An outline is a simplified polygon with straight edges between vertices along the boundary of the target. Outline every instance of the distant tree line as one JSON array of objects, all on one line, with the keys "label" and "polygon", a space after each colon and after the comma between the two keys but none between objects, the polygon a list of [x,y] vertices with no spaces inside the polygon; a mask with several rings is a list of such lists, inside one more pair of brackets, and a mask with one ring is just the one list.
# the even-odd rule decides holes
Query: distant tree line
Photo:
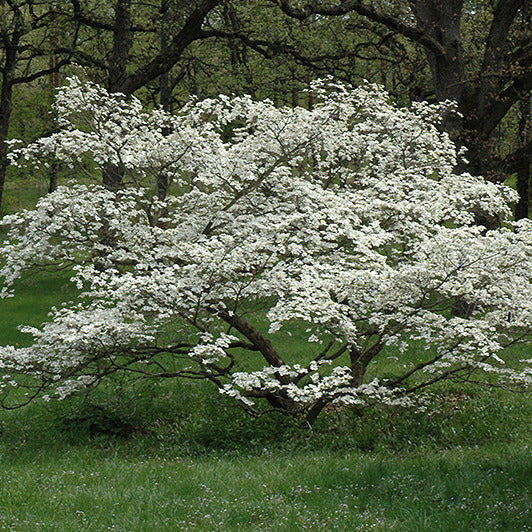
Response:
[{"label": "distant tree line", "polygon": [[[104,85],[109,91],[138,96],[147,105],[162,105],[167,111],[180,106],[191,95],[205,97],[223,93],[249,94],[258,98],[270,97],[276,104],[313,106],[313,96],[308,86],[313,79],[329,75],[356,85],[364,78],[383,84],[400,102],[456,100],[458,113],[448,115],[444,124],[454,141],[468,149],[469,165],[463,169],[499,182],[514,175],[521,198],[515,209],[516,219],[529,216],[532,139],[530,116],[532,80],[532,8],[529,0],[369,0],[314,1],[284,0],[195,0],[185,3],[174,0],[155,0],[150,3],[133,0],[0,0],[0,205],[7,173],[8,139],[20,132],[20,124],[27,116],[17,118],[17,105],[23,100],[36,109],[42,101],[51,102],[50,95],[66,73],[73,72]],[[103,182],[110,187],[120,186],[121,176],[117,168],[104,169]],[[41,121],[39,133],[54,129],[53,119],[33,113],[28,118]],[[56,168],[50,169],[50,189],[55,188]],[[24,135],[31,138],[31,128],[25,128]],[[159,189],[165,191],[164,176]]]}]

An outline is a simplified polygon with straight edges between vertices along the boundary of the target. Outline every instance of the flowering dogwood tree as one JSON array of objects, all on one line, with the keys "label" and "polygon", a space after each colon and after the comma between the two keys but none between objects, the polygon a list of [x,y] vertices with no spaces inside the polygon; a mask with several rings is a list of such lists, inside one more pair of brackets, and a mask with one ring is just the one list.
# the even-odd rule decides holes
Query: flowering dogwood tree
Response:
[{"label": "flowering dogwood tree", "polygon": [[[23,327],[35,339],[31,347],[0,347],[4,404],[9,406],[9,388],[28,387],[25,402],[38,396],[63,398],[119,372],[150,377],[207,379],[255,416],[272,409],[314,420],[326,405],[412,404],[412,393],[446,378],[524,385],[532,384],[532,361],[505,362],[508,345],[530,339],[532,330],[532,225],[528,220],[489,231],[473,223],[480,211],[508,219],[515,192],[470,175],[454,173],[460,155],[446,134],[437,129],[440,114],[449,112],[449,105],[417,103],[408,109],[395,106],[380,87],[368,84],[355,89],[326,80],[313,86],[319,102],[314,109],[278,108],[269,101],[256,102],[248,97],[225,97],[191,102],[174,116],[160,110],[144,111],[139,102],[72,79],[59,92],[56,105],[61,131],[12,153],[16,164],[45,164],[50,155],[77,169],[114,164],[124,176],[122,188],[113,191],[94,184],[74,184],[42,197],[36,208],[3,218],[10,232],[0,248],[4,298],[13,295],[17,280],[33,269],[54,267],[68,270],[81,292],[77,301],[51,311],[51,319],[39,328]],[[285,329],[305,338],[295,354],[276,340]],[[170,192],[164,199],[153,192],[160,174],[171,180]],[[394,373],[378,376],[379,361],[388,358],[396,361]],[[407,363],[407,349],[414,344],[423,362]],[[452,313],[457,302],[466,302],[466,313]]]}]

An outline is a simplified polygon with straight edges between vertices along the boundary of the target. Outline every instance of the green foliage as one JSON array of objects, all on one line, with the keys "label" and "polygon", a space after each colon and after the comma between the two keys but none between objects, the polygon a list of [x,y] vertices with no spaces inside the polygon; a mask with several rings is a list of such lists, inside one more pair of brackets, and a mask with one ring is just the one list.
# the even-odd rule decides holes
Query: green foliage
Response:
[{"label": "green foliage", "polygon": [[107,409],[101,406],[90,403],[85,403],[83,408],[76,412],[63,416],[60,421],[60,427],[62,431],[71,432],[75,432],[79,439],[80,434],[94,438],[121,437],[125,438],[135,433],[136,427],[121,416],[115,411]]}]

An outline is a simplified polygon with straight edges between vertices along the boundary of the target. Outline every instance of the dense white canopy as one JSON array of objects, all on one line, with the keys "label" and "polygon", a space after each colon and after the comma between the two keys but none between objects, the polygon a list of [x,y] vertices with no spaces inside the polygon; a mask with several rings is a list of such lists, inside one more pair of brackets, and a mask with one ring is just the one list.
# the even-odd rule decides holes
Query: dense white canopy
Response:
[{"label": "dense white canopy", "polygon": [[[12,153],[15,164],[44,164],[50,155],[80,171],[113,164],[124,175],[123,186],[114,190],[91,184],[64,185],[40,200],[36,208],[3,218],[10,231],[0,250],[5,298],[25,271],[46,266],[71,267],[72,279],[83,291],[76,303],[52,311],[50,321],[39,328],[23,329],[35,337],[32,347],[0,347],[5,392],[11,386],[32,386],[30,395],[66,396],[120,370],[158,376],[207,378],[255,415],[265,407],[315,417],[325,404],[410,403],[410,391],[445,378],[458,378],[478,372],[503,383],[532,384],[530,359],[512,368],[504,362],[506,345],[530,339],[532,324],[532,224],[504,222],[502,227],[491,231],[474,224],[479,212],[509,219],[508,202],[516,199],[512,190],[454,170],[461,155],[437,124],[450,105],[415,104],[409,109],[396,106],[379,86],[368,85],[352,88],[326,80],[312,86],[318,102],[313,109],[276,107],[269,101],[256,102],[245,96],[192,101],[175,116],[158,109],[144,112],[140,103],[73,78],[59,93],[56,106],[61,131]],[[299,359],[276,348],[276,330],[305,330],[306,354]],[[399,357],[397,376],[365,380],[367,366],[376,358]],[[423,362],[416,366],[399,363],[412,341],[423,353]],[[162,175],[171,182],[167,198],[155,197],[154,185]],[[260,355],[262,369],[253,361]]]}]

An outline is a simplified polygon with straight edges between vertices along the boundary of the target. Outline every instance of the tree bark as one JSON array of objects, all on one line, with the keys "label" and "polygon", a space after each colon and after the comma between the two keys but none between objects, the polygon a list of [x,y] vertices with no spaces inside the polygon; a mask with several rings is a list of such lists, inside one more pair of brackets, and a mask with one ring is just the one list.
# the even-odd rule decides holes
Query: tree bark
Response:
[{"label": "tree bark", "polygon": [[115,10],[113,32],[113,42],[109,67],[108,88],[110,92],[123,92],[123,88],[127,77],[127,67],[129,60],[132,41],[131,16],[131,0],[117,0],[115,6]]},{"label": "tree bark", "polygon": [[[112,32],[112,49],[107,67],[107,86],[110,93],[123,93],[127,98],[137,90],[161,76],[160,85],[162,106],[169,95],[168,71],[178,62],[186,48],[196,40],[205,37],[202,28],[205,18],[213,8],[222,3],[222,0],[202,0],[190,13],[181,29],[170,39],[165,28],[169,5],[168,0],[161,0],[160,8],[161,22],[161,50],[155,57],[128,73],[134,32],[140,30],[132,24],[132,0],[116,0],[112,24],[97,20],[83,13],[79,0],[71,0],[74,10],[74,19],[86,26]],[[122,186],[124,171],[119,165],[108,163],[103,168],[102,177],[103,185],[111,189],[117,189]],[[162,176],[157,184],[159,195],[165,197],[168,185]]]},{"label": "tree bark", "polygon": [[7,142],[8,138],[12,108],[13,83],[14,79],[18,53],[17,44],[13,43],[9,46],[5,47],[5,58],[2,75],[2,85],[0,93],[0,207],[2,204],[3,195],[7,170],[9,163],[7,158],[8,148]]},{"label": "tree bark", "polygon": [[[131,0],[117,0],[114,9],[113,34],[113,42],[110,59],[108,67],[108,88],[109,92],[114,93],[123,92],[123,87],[127,77],[127,69],[132,41],[131,18]],[[103,185],[111,190],[118,190],[122,185],[125,170],[118,165],[109,162],[104,165],[102,173],[102,181]]]},{"label": "tree bark", "polygon": [[[463,5],[463,0],[448,0],[444,2],[440,0],[417,0],[412,7],[417,23],[418,30],[440,45],[440,49],[425,47],[426,56],[431,72],[436,97],[438,101],[451,100],[461,103],[464,86],[464,62],[461,32],[461,20]],[[454,139],[458,139],[462,124],[461,119],[455,115],[445,117],[444,127]]]},{"label": "tree bark", "polygon": [[[531,196],[530,169],[530,158],[523,156],[518,163],[517,178],[517,191],[519,194],[519,199],[515,207],[515,219],[529,218],[529,209]],[[520,105],[519,134],[520,143],[523,147],[528,145],[530,141],[530,133],[531,129],[530,118],[530,96],[521,100]]]},{"label": "tree bark", "polygon": [[176,33],[164,52],[162,51],[150,61],[136,69],[134,72],[128,75],[120,87],[120,91],[127,95],[130,95],[162,74],[169,71],[179,60],[188,46],[193,42],[204,37],[202,27],[206,17],[216,6],[222,3],[222,0],[203,0],[190,14],[180,31]]},{"label": "tree bark", "polygon": [[[169,9],[168,0],[161,0],[160,15],[161,18],[160,23],[160,48],[162,55],[167,51],[169,39],[168,38]],[[161,74],[159,82],[160,104],[163,110],[170,112],[171,89],[168,71]],[[164,200],[167,194],[169,182],[167,173],[163,170],[157,175],[157,191],[159,199]],[[170,132],[166,128],[163,132],[167,136]]]}]

